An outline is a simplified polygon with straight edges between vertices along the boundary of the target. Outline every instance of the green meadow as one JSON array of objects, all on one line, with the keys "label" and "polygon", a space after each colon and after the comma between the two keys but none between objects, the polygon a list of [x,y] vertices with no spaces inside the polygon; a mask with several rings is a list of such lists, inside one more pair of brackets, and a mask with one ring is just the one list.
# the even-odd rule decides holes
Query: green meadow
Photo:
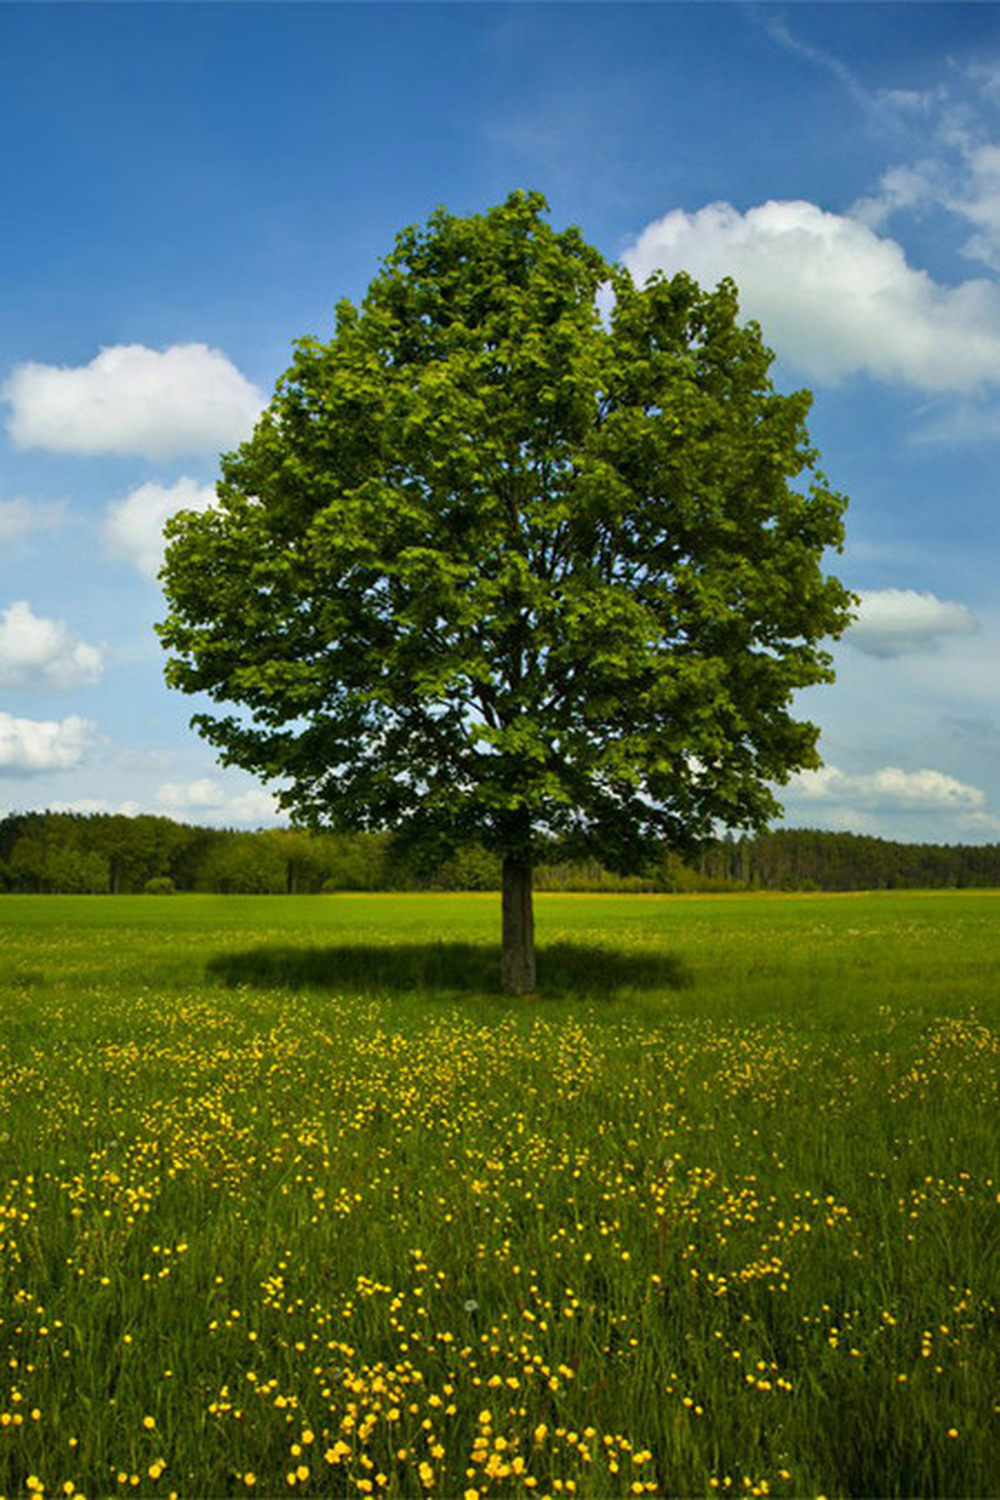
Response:
[{"label": "green meadow", "polygon": [[0,1496],[838,1496],[1000,1495],[1000,892],[889,892],[870,895],[686,897],[538,895],[539,996],[520,1002],[499,995],[498,896],[0,897]]}]

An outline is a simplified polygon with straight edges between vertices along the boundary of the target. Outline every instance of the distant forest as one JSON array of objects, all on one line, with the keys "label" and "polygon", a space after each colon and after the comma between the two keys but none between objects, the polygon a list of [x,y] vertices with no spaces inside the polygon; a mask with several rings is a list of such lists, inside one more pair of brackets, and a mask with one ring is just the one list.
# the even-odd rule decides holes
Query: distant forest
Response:
[{"label": "distant forest", "polygon": [[[276,894],[363,890],[497,890],[500,885],[500,861],[477,846],[464,849],[432,868],[414,866],[390,834],[309,833],[295,828],[250,832],[191,826],[164,817],[33,812],[0,819],[0,893],[141,893],[202,892]],[[779,830],[748,838],[718,840],[687,864],[668,852],[643,876],[615,877],[596,862],[562,859],[557,846],[535,872],[537,890],[683,892],[739,890],[850,890],[1000,886],[1000,844],[982,846],[903,844],[868,836],[811,830]]]}]

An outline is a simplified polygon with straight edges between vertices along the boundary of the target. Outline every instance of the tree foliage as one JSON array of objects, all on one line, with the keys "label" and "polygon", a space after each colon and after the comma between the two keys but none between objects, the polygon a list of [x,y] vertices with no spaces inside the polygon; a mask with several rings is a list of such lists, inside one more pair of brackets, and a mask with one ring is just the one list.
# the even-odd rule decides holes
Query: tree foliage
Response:
[{"label": "tree foliage", "polygon": [[[170,614],[160,628],[171,685],[214,700],[192,720],[228,761],[279,782],[284,806],[340,829],[392,830],[436,858],[471,841],[529,870],[553,836],[621,871],[636,870],[664,843],[686,848],[719,825],[758,829],[778,810],[772,785],[817,762],[815,727],[792,717],[792,693],[833,675],[823,642],[848,624],[851,596],[820,567],[824,549],[841,546],[844,499],[827,488],[806,430],[809,393],[777,394],[769,380],[770,355],[755,324],[740,325],[734,284],[703,292],[689,276],[655,277],[641,288],[572,230],[552,230],[539,195],[518,193],[483,216],[436,215],[402,234],[359,307],[340,302],[331,340],[303,339],[251,439],[223,460],[215,507],[173,519],[163,576]],[[601,288],[610,288],[611,312],[601,320]]]}]

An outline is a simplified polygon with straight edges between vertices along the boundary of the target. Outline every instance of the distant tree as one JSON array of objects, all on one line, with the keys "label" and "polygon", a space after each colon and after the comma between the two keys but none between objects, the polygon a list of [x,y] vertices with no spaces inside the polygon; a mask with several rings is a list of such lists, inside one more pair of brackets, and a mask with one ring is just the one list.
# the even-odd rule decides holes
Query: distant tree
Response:
[{"label": "distant tree", "polygon": [[230,832],[211,845],[198,869],[197,889],[230,894],[284,894],[287,890],[287,864],[283,852],[271,840],[249,832]]},{"label": "distant tree", "polygon": [[285,890],[289,895],[318,890],[323,881],[323,856],[317,840],[311,838],[302,829],[267,829],[254,834],[253,839],[260,849],[262,858],[270,865],[275,857],[285,870]]},{"label": "distant tree", "polygon": [[104,893],[109,889],[106,860],[90,846],[86,831],[86,819],[66,813],[43,813],[26,816],[9,855],[7,883],[12,889],[37,892],[62,892],[72,894]]},{"label": "distant tree", "polygon": [[[734,284],[703,292],[689,276],[654,277],[641,288],[570,229],[554,232],[539,194],[516,193],[485,215],[459,218],[442,211],[401,234],[359,308],[341,301],[331,341],[304,338],[250,440],[224,459],[215,508],[174,517],[162,576],[170,613],[160,628],[170,685],[234,708],[196,714],[193,722],[228,762],[279,781],[281,804],[334,829],[387,830],[441,857],[475,842],[502,860],[504,989],[525,993],[535,988],[531,870],[554,835],[623,874],[640,869],[663,845],[685,849],[719,825],[757,829],[779,809],[771,785],[818,763],[815,727],[790,715],[792,693],[833,676],[822,642],[847,626],[851,596],[820,568],[824,549],[841,545],[844,499],[828,489],[806,431],[809,394],[777,395],[768,376],[771,357],[755,324],[740,326]],[[599,293],[607,286],[612,310],[602,320]]]},{"label": "distant tree", "polygon": [[502,872],[499,858],[478,845],[466,845],[456,851],[440,865],[435,873],[432,884],[443,889],[479,891],[496,890],[502,879]]},{"label": "distant tree", "polygon": [[186,826],[184,839],[172,857],[167,868],[179,891],[192,891],[205,888],[201,878],[201,871],[213,851],[225,842],[231,835],[223,829],[192,826]]},{"label": "distant tree", "polygon": [[363,833],[359,834],[325,833],[314,839],[323,873],[323,889],[360,890],[375,890],[390,886],[406,886],[412,883],[409,871],[404,866],[396,868],[394,880],[390,868],[391,837],[386,834]]}]

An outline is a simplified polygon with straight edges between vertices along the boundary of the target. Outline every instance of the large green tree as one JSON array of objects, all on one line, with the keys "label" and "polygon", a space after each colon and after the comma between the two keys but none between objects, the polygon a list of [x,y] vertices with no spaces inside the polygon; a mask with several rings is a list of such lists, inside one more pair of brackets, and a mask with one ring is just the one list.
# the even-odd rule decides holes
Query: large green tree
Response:
[{"label": "large green tree", "polygon": [[170,684],[231,707],[197,713],[193,722],[227,761],[279,782],[284,806],[339,829],[390,829],[437,857],[474,840],[503,859],[503,987],[528,993],[535,983],[530,871],[553,835],[628,873],[667,845],[684,849],[717,826],[759,828],[779,809],[771,785],[818,763],[815,727],[791,716],[792,693],[833,676],[823,642],[848,624],[851,595],[821,568],[824,549],[841,545],[844,500],[826,486],[806,431],[809,393],[777,394],[769,379],[770,355],[755,324],[740,325],[734,284],[704,292],[687,274],[637,284],[570,229],[554,231],[541,196],[519,192],[486,214],[460,218],[443,211],[401,234],[359,307],[342,300],[330,341],[304,338],[251,438],[223,460],[215,507],[173,519],[162,577],[170,613],[160,628]]}]

